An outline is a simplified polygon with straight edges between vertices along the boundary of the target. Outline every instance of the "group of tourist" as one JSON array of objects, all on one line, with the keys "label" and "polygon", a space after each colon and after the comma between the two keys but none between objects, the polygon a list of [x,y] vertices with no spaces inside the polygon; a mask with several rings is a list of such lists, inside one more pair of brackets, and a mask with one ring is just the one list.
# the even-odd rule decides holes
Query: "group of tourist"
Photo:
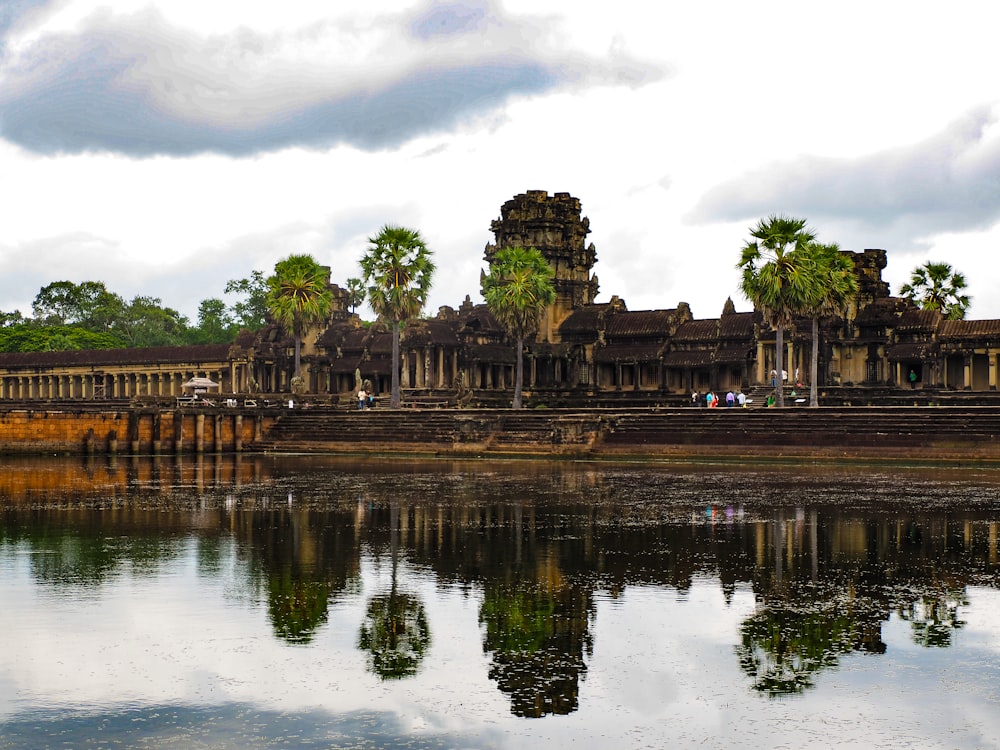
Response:
[{"label": "group of tourist", "polygon": [[375,404],[375,399],[373,395],[366,391],[364,387],[361,387],[357,393],[358,405],[358,409],[362,410],[374,408]]},{"label": "group of tourist", "polygon": [[710,389],[703,397],[697,389],[692,393],[691,398],[692,405],[698,407],[703,405],[709,408],[716,408],[723,402],[727,408],[737,407],[746,408],[748,402],[745,394],[739,388],[736,391],[730,390],[722,398]]}]

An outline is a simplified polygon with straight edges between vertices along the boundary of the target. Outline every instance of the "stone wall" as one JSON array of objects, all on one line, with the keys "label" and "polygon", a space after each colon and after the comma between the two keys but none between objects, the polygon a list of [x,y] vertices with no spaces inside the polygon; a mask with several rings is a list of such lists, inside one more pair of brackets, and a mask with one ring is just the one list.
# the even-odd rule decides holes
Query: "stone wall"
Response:
[{"label": "stone wall", "polygon": [[0,453],[65,453],[76,454],[99,453],[139,453],[148,454],[167,453],[238,452],[258,438],[276,419],[275,415],[240,410],[198,409],[106,409],[7,408],[0,411]]}]

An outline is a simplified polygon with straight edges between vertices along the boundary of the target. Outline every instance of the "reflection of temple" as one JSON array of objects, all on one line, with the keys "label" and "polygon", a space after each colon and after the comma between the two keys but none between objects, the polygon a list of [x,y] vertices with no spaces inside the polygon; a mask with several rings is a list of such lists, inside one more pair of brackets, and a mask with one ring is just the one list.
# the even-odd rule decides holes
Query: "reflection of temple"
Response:
[{"label": "reflection of temple", "polygon": [[[424,611],[412,576],[425,577],[441,587],[456,586],[477,598],[481,645],[489,657],[489,675],[520,717],[562,714],[576,710],[594,646],[598,591],[615,597],[638,585],[687,592],[697,580],[720,588],[728,603],[736,592],[752,593],[757,609],[744,621],[736,653],[754,688],[770,694],[800,691],[851,651],[879,654],[887,648],[882,627],[891,616],[909,624],[912,640],[924,647],[948,647],[961,626],[968,585],[1000,588],[1000,525],[993,510],[844,510],[832,504],[805,507],[726,504],[726,492],[707,475],[688,479],[721,502],[711,506],[692,505],[674,475],[648,475],[639,494],[599,469],[570,471],[556,464],[532,464],[517,472],[471,472],[445,463],[436,482],[420,464],[395,464],[375,473],[330,471],[291,487],[271,459],[200,458],[196,461],[140,459],[110,462],[10,459],[0,475],[0,546],[47,553],[24,555],[39,585],[91,588],[123,574],[153,577],[196,545],[198,566],[207,572],[235,559],[249,599],[266,608],[275,637],[294,643],[308,642],[324,625],[335,602],[360,593],[362,558],[376,559],[393,570],[391,591],[366,592],[368,638],[360,645],[374,656],[373,670],[385,678],[413,675],[428,646],[434,623]],[[788,492],[770,473],[766,479],[745,478],[738,487],[757,481]]]},{"label": "reflection of temple", "polygon": [[[533,396],[564,404],[598,395],[634,400],[707,389],[749,388],[766,383],[774,361],[774,333],[755,312],[737,313],[728,299],[718,318],[696,319],[684,301],[669,309],[630,312],[618,296],[597,304],[596,249],[585,241],[590,229],[579,200],[565,193],[527,192],[506,202],[491,227],[496,242],[485,247],[487,263],[499,247],[519,244],[539,248],[555,270],[557,299],[543,314],[538,335],[526,345],[526,387]],[[1000,321],[951,321],[891,295],[880,274],[888,262],[884,249],[849,253],[860,277],[860,294],[843,319],[830,317],[821,323],[819,385],[885,388],[907,384],[912,369],[920,389],[996,391],[1000,337]],[[218,379],[227,393],[290,392],[294,342],[274,324],[254,335],[242,334],[232,346],[172,347],[144,350],[0,354],[0,399],[78,399],[176,396],[185,380],[198,374]],[[511,343],[486,307],[467,298],[458,309],[443,307],[434,318],[410,321],[403,332],[402,387],[412,393],[454,394],[458,387],[471,388],[480,403],[499,403],[512,386],[515,359]],[[357,375],[372,381],[377,392],[387,391],[391,376],[390,330],[379,324],[367,326],[348,312],[346,292],[332,284],[337,302],[328,324],[307,338],[303,354],[308,392],[333,395],[353,391]],[[800,321],[786,330],[788,372],[808,373],[812,346],[810,321]]]}]

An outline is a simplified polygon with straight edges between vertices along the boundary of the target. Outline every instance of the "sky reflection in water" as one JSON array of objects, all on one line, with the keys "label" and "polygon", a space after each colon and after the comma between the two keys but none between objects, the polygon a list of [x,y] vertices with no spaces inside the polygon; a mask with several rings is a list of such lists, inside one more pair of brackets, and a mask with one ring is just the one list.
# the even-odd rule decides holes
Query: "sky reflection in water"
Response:
[{"label": "sky reflection in water", "polygon": [[123,744],[136,747],[537,747],[594,746],[826,747],[834,736],[845,746],[994,747],[1000,734],[1000,593],[998,473],[975,470],[937,471],[557,464],[208,457],[198,461],[7,460],[0,482],[0,623],[6,643],[0,655],[0,748]]}]

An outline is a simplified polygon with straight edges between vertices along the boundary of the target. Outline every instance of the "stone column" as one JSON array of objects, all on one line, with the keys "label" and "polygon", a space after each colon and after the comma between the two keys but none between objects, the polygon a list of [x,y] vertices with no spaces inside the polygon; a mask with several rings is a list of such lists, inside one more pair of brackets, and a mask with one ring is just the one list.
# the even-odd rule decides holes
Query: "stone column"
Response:
[{"label": "stone column", "polygon": [[972,362],[972,355],[965,355],[963,364],[964,374],[964,390],[971,390],[972,386],[972,377],[973,373]]},{"label": "stone column", "polygon": [[994,391],[997,389],[997,355],[993,353],[987,347],[988,374],[989,390]]},{"label": "stone column", "polygon": [[437,346],[437,387],[441,388],[445,386],[444,371],[445,360],[444,355],[444,346]]}]

